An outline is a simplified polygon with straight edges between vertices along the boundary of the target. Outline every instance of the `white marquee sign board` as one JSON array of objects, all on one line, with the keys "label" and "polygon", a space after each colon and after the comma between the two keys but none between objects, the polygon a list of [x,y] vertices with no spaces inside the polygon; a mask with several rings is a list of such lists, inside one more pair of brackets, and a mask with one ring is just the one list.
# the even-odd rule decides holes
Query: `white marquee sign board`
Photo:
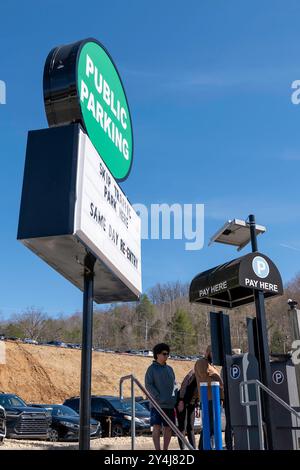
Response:
[{"label": "white marquee sign board", "polygon": [[100,157],[87,135],[80,130],[78,151],[77,188],[77,197],[75,209],[75,220],[74,233],[82,242],[92,250],[97,257],[101,260],[125,282],[129,282],[131,287],[138,295],[141,291],[141,222],[125,195]]},{"label": "white marquee sign board", "polygon": [[141,278],[141,224],[140,219],[91,142],[79,124],[74,124],[29,132],[28,138],[18,232],[18,239],[72,283],[83,290],[83,271],[84,261],[87,251],[92,252],[97,259],[94,269],[94,300],[99,303],[108,303],[118,301],[137,301],[142,291]]}]

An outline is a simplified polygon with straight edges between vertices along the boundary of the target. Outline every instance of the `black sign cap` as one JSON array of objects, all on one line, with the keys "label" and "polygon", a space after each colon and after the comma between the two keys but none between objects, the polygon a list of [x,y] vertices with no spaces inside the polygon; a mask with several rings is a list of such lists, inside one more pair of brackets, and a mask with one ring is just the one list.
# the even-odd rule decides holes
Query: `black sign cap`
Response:
[{"label": "black sign cap", "polygon": [[230,309],[236,307],[254,302],[254,291],[259,290],[263,291],[265,298],[283,294],[283,288],[281,276],[276,266],[268,257],[261,253],[255,252],[233,260],[227,263],[220,265],[197,275],[190,284],[189,297],[190,302],[194,302],[208,304]]}]

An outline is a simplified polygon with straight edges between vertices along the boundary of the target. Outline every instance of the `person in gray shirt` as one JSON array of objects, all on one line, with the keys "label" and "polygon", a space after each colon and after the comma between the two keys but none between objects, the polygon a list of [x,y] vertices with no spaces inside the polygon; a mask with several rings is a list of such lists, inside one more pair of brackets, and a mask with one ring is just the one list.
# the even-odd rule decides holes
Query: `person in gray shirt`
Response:
[{"label": "person in gray shirt", "polygon": [[[175,420],[176,388],[175,374],[172,368],[166,363],[170,353],[170,349],[168,345],[164,343],[159,343],[153,349],[154,362],[148,367],[145,377],[145,387],[153,398],[158,404],[174,424]],[[156,450],[160,450],[160,436],[161,428],[163,428],[163,435],[164,439],[163,450],[167,450],[172,436],[172,430],[166,422],[153,406],[150,411],[151,414],[150,423],[153,428],[152,434],[154,445]]]}]

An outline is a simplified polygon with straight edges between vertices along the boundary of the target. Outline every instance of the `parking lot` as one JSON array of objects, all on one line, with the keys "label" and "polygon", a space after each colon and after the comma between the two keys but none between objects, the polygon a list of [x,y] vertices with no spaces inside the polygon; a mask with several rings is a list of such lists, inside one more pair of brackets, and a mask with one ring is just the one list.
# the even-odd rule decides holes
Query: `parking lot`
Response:
[{"label": "parking lot", "polygon": [[[4,444],[0,448],[0,450],[74,450],[78,449],[78,443],[74,442],[74,443],[59,442],[54,443],[46,441],[30,441],[28,440],[24,441],[13,439],[6,439]],[[116,438],[104,438],[91,440],[91,450],[127,450],[131,449],[131,437],[118,437]],[[138,436],[136,439],[136,450],[153,450],[153,442],[151,436]],[[170,444],[170,449],[179,449],[177,438],[173,437]]]},{"label": "parking lot", "polygon": [[[28,418],[36,419],[41,404],[56,404],[56,407],[60,406],[68,399],[78,396],[79,388],[81,351],[75,348],[69,348],[56,346],[31,344],[12,340],[0,341],[5,345],[6,359],[5,365],[1,367],[1,392],[3,404],[8,409],[7,394],[17,395],[26,405],[30,405],[31,409],[22,409],[22,403],[16,403],[15,398],[12,404],[14,408],[18,407],[20,411],[32,413]],[[121,375],[128,375],[134,370],[137,378],[143,383],[145,371],[152,361],[152,357],[145,357],[134,354],[123,354],[93,351],[93,395],[98,396],[110,395],[108,406],[116,405],[119,394],[119,382]],[[56,448],[77,449],[79,443],[64,438],[71,437],[71,431],[77,429],[78,422],[73,421],[79,418],[66,418],[60,414],[52,418],[53,422],[61,421],[66,426],[66,421],[72,421],[65,430],[69,436],[60,436],[59,443],[46,441],[24,440],[15,440],[14,436],[6,437],[5,443],[0,449],[41,449]],[[130,449],[129,420],[127,424],[126,416],[122,421],[125,433],[125,438],[111,421],[111,433],[117,435],[119,440],[116,446],[114,438],[107,438],[106,421],[100,417],[97,421],[102,421],[103,438],[99,439],[92,439],[92,448],[100,449],[119,448]],[[193,365],[192,361],[171,360],[170,363],[174,369],[179,382],[180,382]],[[142,436],[137,436],[137,447],[153,449],[153,444],[151,438],[149,440],[149,429],[145,429]],[[24,419],[18,421],[16,416],[9,416],[10,424],[15,419],[15,424],[23,432],[27,431],[24,426],[32,426],[32,422]],[[130,388],[129,383],[125,383],[124,390],[125,397],[130,395]],[[149,419],[146,415],[139,418],[144,419],[146,426]],[[16,408],[11,412],[16,413]],[[138,434],[141,429],[136,429]],[[33,440],[38,436],[32,436]],[[140,395],[137,390],[136,396]]]}]

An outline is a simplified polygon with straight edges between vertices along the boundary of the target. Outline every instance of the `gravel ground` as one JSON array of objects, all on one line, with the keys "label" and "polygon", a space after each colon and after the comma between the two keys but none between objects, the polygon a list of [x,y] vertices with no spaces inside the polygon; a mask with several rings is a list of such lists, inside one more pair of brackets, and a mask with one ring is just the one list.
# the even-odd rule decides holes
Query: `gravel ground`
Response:
[{"label": "gravel ground", "polygon": [[[25,440],[5,439],[4,443],[0,448],[0,450],[74,450],[78,450],[78,443],[69,443],[63,442],[53,443],[45,441],[33,441]],[[131,449],[131,437],[118,437],[116,438],[100,438],[91,440],[91,450],[127,450]],[[145,450],[154,450],[152,438],[147,436],[138,436],[136,439],[136,449]],[[179,448],[177,438],[173,437],[169,448],[174,450]]]}]

